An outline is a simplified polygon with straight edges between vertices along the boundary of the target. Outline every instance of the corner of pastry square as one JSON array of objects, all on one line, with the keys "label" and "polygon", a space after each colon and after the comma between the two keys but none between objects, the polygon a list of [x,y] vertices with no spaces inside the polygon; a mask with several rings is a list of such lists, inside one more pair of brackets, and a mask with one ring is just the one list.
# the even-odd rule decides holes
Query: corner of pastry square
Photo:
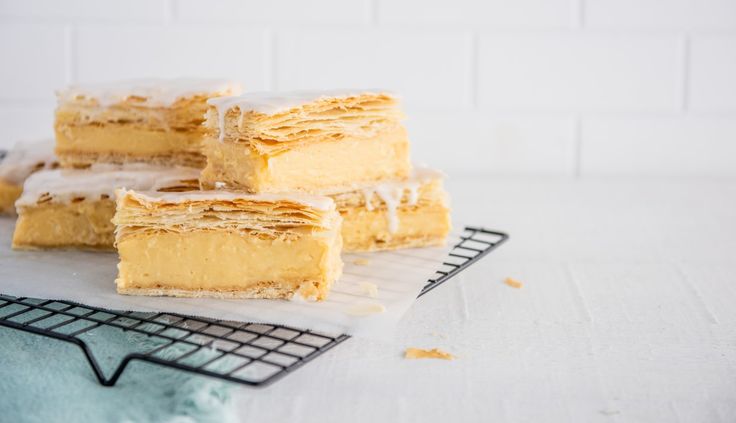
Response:
[{"label": "corner of pastry square", "polygon": [[118,267],[117,290],[120,294],[159,296],[322,300],[326,298],[332,285],[342,272],[340,227],[342,220],[332,200],[326,197],[297,194],[263,194],[257,195],[226,191],[160,192],[142,192],[120,189],[116,192],[117,206],[113,222],[116,226],[115,240],[120,258]]},{"label": "corner of pastry square", "polygon": [[213,79],[181,79],[142,79],[90,84],[73,85],[57,93],[58,104],[55,115],[56,152],[62,165],[66,167],[84,167],[94,163],[115,163],[144,162],[153,164],[204,167],[205,159],[200,152],[204,133],[202,125],[207,107],[207,100],[214,97],[236,95],[241,92],[240,84],[229,80]]},{"label": "corner of pastry square", "polygon": [[321,91],[259,92],[210,99],[204,125],[208,131],[202,151],[207,157],[207,165],[201,174],[204,187],[211,187],[217,181],[224,182],[230,187],[255,192],[271,192],[294,191],[315,192],[324,188],[408,177],[410,172],[409,143],[407,132],[402,122],[404,115],[397,97],[383,90],[327,90]]}]

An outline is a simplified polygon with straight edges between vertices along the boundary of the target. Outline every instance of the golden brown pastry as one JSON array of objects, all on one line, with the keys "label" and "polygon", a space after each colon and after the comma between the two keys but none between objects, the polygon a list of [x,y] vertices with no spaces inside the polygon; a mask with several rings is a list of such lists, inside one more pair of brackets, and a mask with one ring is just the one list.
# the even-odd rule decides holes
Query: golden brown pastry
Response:
[{"label": "golden brown pastry", "polygon": [[369,251],[443,245],[451,228],[450,211],[446,193],[443,187],[443,173],[427,168],[416,168],[408,179],[368,185],[346,191],[324,191],[323,194],[331,197],[336,202],[337,208],[343,218],[342,234],[345,252]]},{"label": "golden brown pastry", "polygon": [[112,165],[95,165],[88,169],[67,169],[45,170],[34,173],[26,181],[22,195],[16,203],[19,216],[17,221],[13,238],[13,249],[77,248],[99,250],[114,250],[114,226],[111,221],[115,211],[114,192],[116,188],[127,187],[148,190],[187,190],[198,189],[198,169],[188,168],[164,168],[132,163],[123,167]]},{"label": "golden brown pastry", "polygon": [[201,147],[204,131],[202,124],[207,106],[206,101],[212,97],[240,94],[239,84],[223,80],[175,79],[125,80],[113,83],[73,86],[57,93],[58,103],[55,122],[56,152],[63,167],[86,167],[93,163],[116,163],[143,162],[161,165],[177,165],[203,168],[205,160],[201,153]]},{"label": "golden brown pastry", "polygon": [[252,192],[306,191],[315,192],[326,188],[349,187],[359,183],[369,183],[407,177],[411,169],[407,133],[401,121],[404,117],[396,98],[384,92],[350,91],[298,91],[287,93],[249,93],[239,97],[223,97],[210,100],[205,125],[210,131],[203,148],[208,161],[201,178],[204,187],[225,187]]},{"label": "golden brown pastry", "polygon": [[340,226],[341,220],[332,200],[326,197],[291,194],[263,194],[255,195],[222,191],[201,191],[182,193],[162,193],[119,190],[117,194],[117,211],[113,220],[116,226],[116,244],[120,257],[117,291],[122,294],[168,296],[235,298],[324,299],[342,271]]}]

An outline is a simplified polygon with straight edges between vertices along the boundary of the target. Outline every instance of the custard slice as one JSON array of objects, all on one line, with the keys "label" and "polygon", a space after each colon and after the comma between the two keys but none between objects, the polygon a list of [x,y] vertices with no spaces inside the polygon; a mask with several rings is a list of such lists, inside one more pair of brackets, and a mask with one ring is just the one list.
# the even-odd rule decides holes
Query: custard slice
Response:
[{"label": "custard slice", "polygon": [[188,168],[164,168],[138,164],[125,166],[95,165],[88,169],[67,169],[43,170],[35,173],[26,180],[22,195],[16,203],[18,217],[13,238],[13,248],[21,250],[61,248],[75,248],[97,250],[114,250],[114,226],[111,221],[115,210],[114,192],[116,188],[125,187],[147,190],[177,191],[198,189],[198,169]]},{"label": "custard slice", "polygon": [[401,122],[404,116],[395,97],[385,92],[359,91],[301,91],[282,93],[248,93],[238,97],[223,97],[210,99],[205,124],[209,131],[203,148],[208,161],[201,178],[204,186],[210,188],[218,186],[256,193],[296,191],[315,192],[325,188],[348,187],[357,184],[404,178],[410,174],[409,143],[406,130]]},{"label": "custard slice", "polygon": [[116,245],[120,256],[117,290],[120,294],[137,295],[191,297],[297,299],[323,300],[342,271],[340,226],[342,220],[331,198],[293,194],[249,194],[221,191],[205,191],[170,193],[118,190],[117,195],[117,210],[113,221],[116,226]]},{"label": "custard slice", "polygon": [[451,228],[450,208],[447,194],[443,187],[443,173],[432,169],[419,167],[414,170],[409,178],[365,185],[346,191],[324,190],[323,194],[332,197],[343,219],[342,234],[345,252],[353,252],[386,250],[443,245]]},{"label": "custard slice", "polygon": [[206,162],[201,150],[205,130],[202,125],[207,107],[206,101],[213,97],[240,94],[240,86],[235,82],[223,80],[181,79],[142,79],[108,83],[71,86],[57,94],[58,104],[55,118],[56,152],[63,167],[86,167],[94,163],[111,163],[118,164],[138,162],[170,166],[176,165],[202,168]]}]

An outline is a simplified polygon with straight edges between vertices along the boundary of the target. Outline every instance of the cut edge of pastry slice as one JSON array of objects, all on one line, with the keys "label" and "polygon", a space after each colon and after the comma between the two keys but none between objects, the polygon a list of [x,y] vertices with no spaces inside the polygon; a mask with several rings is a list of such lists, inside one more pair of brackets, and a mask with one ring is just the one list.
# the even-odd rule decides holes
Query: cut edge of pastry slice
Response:
[{"label": "cut edge of pastry slice", "polygon": [[22,194],[15,204],[18,216],[13,236],[12,247],[17,250],[66,249],[114,250],[114,226],[111,221],[115,210],[114,192],[116,188],[121,187],[167,191],[191,190],[198,189],[198,170],[191,168],[164,168],[139,164],[125,166],[95,165],[88,169],[65,169],[45,170],[34,173],[26,180]]},{"label": "cut edge of pastry slice", "polygon": [[202,174],[202,184],[209,189],[219,182],[230,188],[252,192],[270,192],[293,191],[315,192],[330,187],[346,187],[359,183],[369,183],[406,177],[410,174],[409,145],[407,133],[401,121],[404,117],[396,97],[384,91],[356,90],[338,91],[301,91],[278,93],[249,93],[236,97],[223,97],[210,99],[205,124],[209,131],[204,148],[208,163]]},{"label": "cut edge of pastry slice", "polygon": [[55,115],[56,152],[62,165],[66,167],[86,167],[94,163],[108,163],[119,164],[141,162],[159,165],[203,167],[206,161],[200,150],[205,131],[202,124],[207,106],[206,100],[214,97],[240,94],[240,84],[227,80],[183,79],[143,79],[71,86],[57,93],[58,104]]},{"label": "cut edge of pastry slice", "polygon": [[342,219],[330,198],[297,194],[250,194],[222,191],[179,192],[175,193],[143,192],[122,189],[117,191],[117,210],[113,221],[116,226],[116,245],[120,258],[116,282],[118,293],[132,295],[233,298],[286,299],[322,300],[326,298],[332,285],[342,272],[340,227]]}]

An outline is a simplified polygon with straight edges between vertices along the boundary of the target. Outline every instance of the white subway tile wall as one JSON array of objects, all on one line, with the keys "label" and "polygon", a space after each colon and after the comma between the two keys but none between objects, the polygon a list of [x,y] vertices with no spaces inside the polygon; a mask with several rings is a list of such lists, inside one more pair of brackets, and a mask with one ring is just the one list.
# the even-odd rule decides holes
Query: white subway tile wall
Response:
[{"label": "white subway tile wall", "polygon": [[241,0],[0,0],[0,126],[0,150],[19,140],[51,136],[55,90],[72,83],[155,76],[229,77],[241,80],[247,90],[365,87],[387,88],[400,94],[405,102],[415,158],[455,174],[483,173],[487,174],[587,176],[596,175],[736,175],[736,0],[314,0]]}]

